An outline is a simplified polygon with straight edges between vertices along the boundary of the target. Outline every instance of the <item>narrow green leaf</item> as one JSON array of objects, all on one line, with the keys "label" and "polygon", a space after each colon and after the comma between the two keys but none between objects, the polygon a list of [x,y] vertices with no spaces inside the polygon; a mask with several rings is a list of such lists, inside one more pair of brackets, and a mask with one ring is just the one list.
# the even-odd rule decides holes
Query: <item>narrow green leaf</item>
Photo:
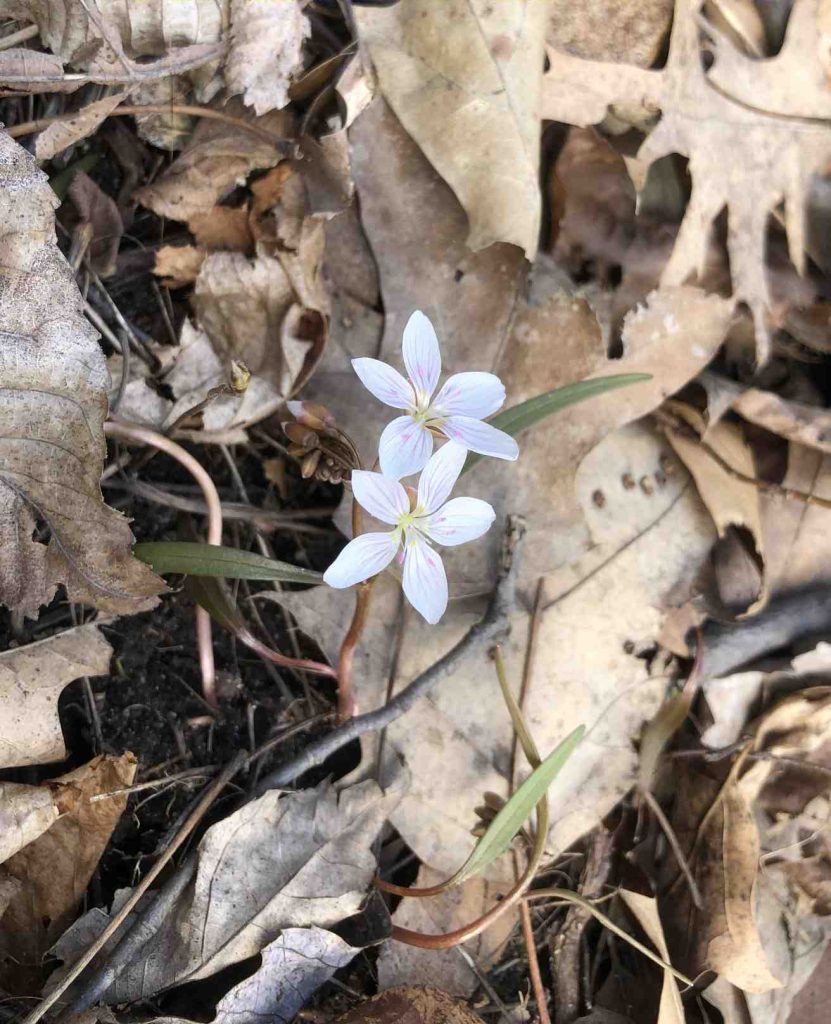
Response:
[{"label": "narrow green leaf", "polygon": [[[556,412],[566,407],[603,394],[607,392],[651,379],[651,375],[642,373],[630,373],[596,378],[577,382],[534,397],[499,413],[489,420],[492,425],[514,437]],[[483,457],[474,453],[469,453],[463,472],[467,471]]]},{"label": "narrow green leaf", "polygon": [[231,594],[223,579],[204,576],[192,576],[185,579],[184,588],[194,601],[207,611],[217,624],[238,636],[248,632],[248,627]]},{"label": "narrow green leaf", "polygon": [[135,557],[148,564],[158,573],[181,573],[187,575],[275,581],[304,584],[320,584],[323,577],[318,573],[265,557],[255,553],[223,546],[192,542],[167,542],[143,542],[135,545],[133,551]]},{"label": "narrow green leaf", "polygon": [[486,867],[507,850],[524,823],[530,816],[537,803],[541,800],[556,776],[565,764],[585,733],[585,726],[579,726],[562,741],[555,749],[532,773],[522,784],[497,814],[465,863],[452,879],[452,884],[458,884]]}]

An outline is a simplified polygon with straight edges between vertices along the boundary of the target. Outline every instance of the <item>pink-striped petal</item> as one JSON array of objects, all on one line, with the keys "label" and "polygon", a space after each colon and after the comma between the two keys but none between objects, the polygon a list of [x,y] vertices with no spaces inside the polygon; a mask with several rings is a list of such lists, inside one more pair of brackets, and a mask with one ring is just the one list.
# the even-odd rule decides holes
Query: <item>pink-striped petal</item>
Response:
[{"label": "pink-striped petal", "polygon": [[433,409],[442,416],[461,415],[482,419],[494,414],[502,405],[505,399],[505,388],[500,379],[493,373],[471,371],[454,374],[445,383],[431,404]]},{"label": "pink-striped petal", "polygon": [[441,424],[439,428],[446,436],[464,446],[468,449],[479,454],[512,461],[518,458],[519,451],[517,443],[511,436],[487,423],[472,417],[458,415],[450,417]]},{"label": "pink-striped petal", "polygon": [[403,587],[406,597],[416,610],[431,624],[437,623],[446,609],[448,601],[448,588],[446,574],[440,557],[423,538],[411,532],[406,542],[403,576]]},{"label": "pink-striped petal", "polygon": [[426,404],[435,389],[441,372],[441,358],[438,340],[434,329],[429,319],[420,311],[415,311],[410,317],[404,329],[402,346],[404,362],[410,379],[422,401]]},{"label": "pink-striped petal", "polygon": [[490,504],[480,499],[468,497],[459,497],[451,500],[445,504],[439,510],[428,517],[421,518],[416,521],[418,528],[432,540],[446,546],[454,546],[471,541],[483,535],[491,526],[495,518],[495,512]]},{"label": "pink-striped petal", "polygon": [[337,558],[324,574],[324,581],[330,586],[337,589],[345,588],[370,578],[383,570],[394,558],[400,545],[400,535],[397,530],[386,533],[371,533],[363,534],[348,543]]},{"label": "pink-striped petal", "polygon": [[418,484],[417,506],[428,514],[436,511],[448,498],[461,472],[467,457],[467,449],[450,440],[430,458],[423,471]]},{"label": "pink-striped petal", "polygon": [[379,460],[382,473],[396,480],[420,471],[428,461],[433,448],[433,437],[425,427],[409,416],[401,416],[393,420],[384,430],[379,441]]},{"label": "pink-striped petal", "polygon": [[360,505],[368,512],[385,523],[396,524],[401,515],[409,511],[409,500],[406,492],[399,482],[376,472],[354,470],[351,477],[351,483],[354,496]]},{"label": "pink-striped petal", "polygon": [[414,408],[415,396],[412,386],[397,370],[382,361],[366,357],[352,359],[352,366],[366,388],[377,398],[384,403],[394,408],[403,409]]}]

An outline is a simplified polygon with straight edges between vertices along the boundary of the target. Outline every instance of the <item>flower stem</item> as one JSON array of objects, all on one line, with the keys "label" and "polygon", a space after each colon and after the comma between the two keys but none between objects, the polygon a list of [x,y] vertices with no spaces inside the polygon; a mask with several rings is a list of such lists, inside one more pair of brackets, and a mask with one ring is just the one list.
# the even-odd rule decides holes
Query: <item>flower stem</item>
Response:
[{"label": "flower stem", "polygon": [[[363,633],[367,620],[373,582],[373,578],[359,583],[352,621],[341,645],[338,668],[338,721],[342,723],[353,717],[356,710],[356,703],[352,692],[351,675],[355,651]],[[353,494],[351,515],[353,539],[357,537],[363,532],[363,517],[361,508]]]}]

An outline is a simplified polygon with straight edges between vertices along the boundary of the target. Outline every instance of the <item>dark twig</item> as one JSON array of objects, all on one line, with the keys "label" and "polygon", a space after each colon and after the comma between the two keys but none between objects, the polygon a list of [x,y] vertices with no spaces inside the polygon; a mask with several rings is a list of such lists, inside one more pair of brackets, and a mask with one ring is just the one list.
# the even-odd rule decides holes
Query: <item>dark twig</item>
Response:
[{"label": "dark twig", "polygon": [[334,753],[364,734],[384,728],[404,714],[446,677],[473,651],[491,642],[507,630],[507,620],[515,601],[516,565],[515,551],[525,527],[517,517],[509,517],[503,553],[495,593],[486,614],[450,651],[413,681],[383,707],[372,712],[355,717],[308,747],[298,756],[265,776],[258,785],[257,796],[269,789],[284,787],[309,770],[321,764]]}]

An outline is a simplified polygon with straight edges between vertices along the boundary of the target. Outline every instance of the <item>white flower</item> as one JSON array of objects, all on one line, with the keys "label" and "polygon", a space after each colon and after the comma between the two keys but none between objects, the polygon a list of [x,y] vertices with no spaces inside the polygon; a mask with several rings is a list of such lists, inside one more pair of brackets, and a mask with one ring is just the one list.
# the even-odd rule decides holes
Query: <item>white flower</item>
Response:
[{"label": "white flower", "polygon": [[398,554],[403,560],[403,590],[409,601],[430,624],[436,623],[445,611],[448,600],[448,586],[443,564],[431,541],[447,546],[454,546],[478,538],[488,530],[495,517],[494,509],[484,500],[466,497],[446,501],[463,467],[467,454],[465,447],[450,442],[430,458],[419,480],[415,507],[411,509],[408,493],[398,481],[374,472],[356,470],[351,474],[354,499],[374,517],[395,527],[392,531],[361,534],[347,545],[324,575],[324,582],[335,588],[345,588],[380,573]]},{"label": "white flower", "polygon": [[511,436],[482,421],[502,407],[505,397],[505,387],[496,375],[484,372],[464,372],[452,375],[433,398],[441,370],[441,358],[438,341],[431,322],[421,311],[411,314],[403,334],[403,357],[409,380],[388,364],[372,358],[353,359],[352,364],[361,381],[375,397],[393,408],[406,410],[406,414],[396,418],[385,429],[379,441],[380,467],[384,475],[398,479],[419,471],[424,467],[432,452],[434,431],[474,452],[509,460],[518,459],[518,445]]}]

